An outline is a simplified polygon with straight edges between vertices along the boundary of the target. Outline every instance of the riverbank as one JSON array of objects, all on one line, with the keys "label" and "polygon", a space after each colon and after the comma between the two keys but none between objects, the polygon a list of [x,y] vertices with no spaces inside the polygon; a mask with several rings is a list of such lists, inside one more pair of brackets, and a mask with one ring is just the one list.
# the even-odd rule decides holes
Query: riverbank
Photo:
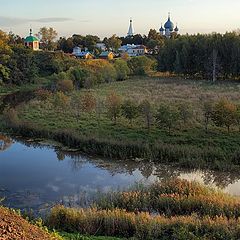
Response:
[{"label": "riverbank", "polygon": [[[237,170],[239,166],[240,135],[237,127],[232,127],[230,133],[223,127],[217,127],[210,121],[207,132],[203,124],[202,99],[220,99],[227,96],[235,104],[239,104],[238,83],[223,83],[214,85],[206,81],[194,81],[178,79],[134,78],[127,81],[103,84],[90,90],[75,91],[67,94],[51,94],[47,92],[26,104],[20,106],[13,110],[5,127],[5,131],[31,138],[40,137],[58,141],[67,146],[89,154],[119,159],[131,159],[151,161],[176,165],[189,168],[205,168],[217,170]],[[117,115],[116,124],[109,116],[107,99],[109,94],[114,91],[123,102],[129,99],[141,105],[142,100],[147,99],[151,105],[151,112],[149,116],[151,124],[147,129],[144,116],[139,113],[131,122],[121,115]],[[171,134],[163,127],[158,126],[155,117],[160,102],[181,106],[185,105],[191,109],[191,115],[185,107],[182,112],[186,118],[186,123],[179,121],[172,127]],[[84,110],[81,103],[84,102]]]}]

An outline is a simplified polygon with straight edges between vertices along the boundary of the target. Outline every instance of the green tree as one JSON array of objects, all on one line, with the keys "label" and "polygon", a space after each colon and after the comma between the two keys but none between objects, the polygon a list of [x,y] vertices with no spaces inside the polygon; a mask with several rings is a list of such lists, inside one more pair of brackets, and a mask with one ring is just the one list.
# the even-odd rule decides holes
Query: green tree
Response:
[{"label": "green tree", "polygon": [[11,59],[9,60],[8,67],[10,70],[9,78],[8,83],[15,84],[19,85],[29,83],[34,83],[35,79],[36,78],[38,74],[38,70],[34,57],[33,51],[24,47],[25,46],[19,45],[17,45],[12,48],[13,51],[11,55]]},{"label": "green tree", "polygon": [[121,107],[122,111],[122,115],[127,119],[128,119],[131,124],[132,124],[132,120],[137,117],[138,113],[139,115],[138,106],[131,100],[125,100],[122,105]]},{"label": "green tree", "polygon": [[209,100],[207,102],[206,100],[203,104],[203,107],[202,107],[204,119],[205,131],[208,132],[209,125],[212,118],[214,106],[213,101]]},{"label": "green tree", "polygon": [[130,70],[126,61],[121,59],[117,59],[114,63],[114,67],[116,71],[117,76],[117,80],[120,81],[126,80],[127,79],[129,74],[130,74]]},{"label": "green tree", "polygon": [[135,57],[131,58],[128,62],[128,65],[130,69],[132,74],[135,75],[145,75],[152,69],[154,65],[154,61],[149,58],[145,56],[138,56],[140,57]]},{"label": "green tree", "polygon": [[177,123],[178,122],[180,117],[179,118],[179,113],[177,109],[171,106],[167,105],[160,105],[160,107],[159,107],[156,115],[156,119],[158,127],[160,127],[167,128],[170,135],[172,129]]},{"label": "green tree", "polygon": [[111,50],[115,52],[118,52],[118,50],[121,46],[122,42],[121,39],[120,39],[114,34],[113,36],[109,38],[104,40],[104,42],[106,46],[109,49],[107,50]]},{"label": "green tree", "polygon": [[0,82],[5,82],[9,80],[10,70],[8,64],[12,52],[10,46],[8,45],[9,39],[8,35],[2,31],[0,29]]}]

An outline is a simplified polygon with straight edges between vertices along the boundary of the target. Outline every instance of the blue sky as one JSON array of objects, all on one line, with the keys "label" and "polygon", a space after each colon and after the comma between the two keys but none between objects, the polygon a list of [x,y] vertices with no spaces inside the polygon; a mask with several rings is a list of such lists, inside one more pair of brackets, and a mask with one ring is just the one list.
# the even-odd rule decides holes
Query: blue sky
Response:
[{"label": "blue sky", "polygon": [[58,32],[60,36],[70,36],[75,33],[80,34],[93,34],[102,37],[114,34],[121,36],[126,35],[128,28],[130,17],[133,17],[135,33],[147,34],[150,28],[158,29],[167,19],[168,12],[171,12],[171,17],[173,22],[178,23],[181,33],[207,33],[215,31],[220,32],[232,31],[240,28],[240,16],[239,12],[240,6],[240,0],[67,0],[7,0],[0,0],[1,5],[0,22],[0,29],[8,32],[10,30],[17,34],[24,36],[28,34],[31,25],[34,32],[37,32],[41,26],[54,27]]}]

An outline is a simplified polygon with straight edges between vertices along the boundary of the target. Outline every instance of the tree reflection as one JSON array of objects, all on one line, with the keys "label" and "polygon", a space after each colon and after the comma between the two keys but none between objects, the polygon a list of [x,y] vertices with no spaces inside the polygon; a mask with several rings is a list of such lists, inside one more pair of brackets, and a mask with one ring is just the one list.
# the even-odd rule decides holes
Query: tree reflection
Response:
[{"label": "tree reflection", "polygon": [[9,148],[12,144],[13,143],[12,139],[6,136],[2,135],[0,135],[0,152],[4,151]]},{"label": "tree reflection", "polygon": [[[189,179],[196,179],[202,182],[207,185],[215,185],[220,188],[226,188],[228,185],[236,183],[240,180],[240,176],[237,172],[221,171],[203,170],[195,169],[197,170],[180,168],[176,166],[166,165],[163,164],[145,161],[121,160],[107,159],[84,155],[80,152],[74,152],[63,150],[59,147],[55,147],[44,146],[38,142],[34,140],[30,140],[26,141],[22,139],[17,139],[17,141],[29,147],[38,148],[44,150],[49,148],[54,150],[56,154],[56,158],[60,161],[68,161],[71,166],[72,170],[76,172],[81,170],[87,163],[93,164],[96,168],[101,169],[106,171],[113,176],[120,174],[124,174],[132,176],[138,171],[141,173],[143,178],[152,180],[156,179],[160,181],[165,180],[171,179],[179,177]],[[13,144],[11,139],[5,136],[0,135],[0,151],[4,151]]]}]

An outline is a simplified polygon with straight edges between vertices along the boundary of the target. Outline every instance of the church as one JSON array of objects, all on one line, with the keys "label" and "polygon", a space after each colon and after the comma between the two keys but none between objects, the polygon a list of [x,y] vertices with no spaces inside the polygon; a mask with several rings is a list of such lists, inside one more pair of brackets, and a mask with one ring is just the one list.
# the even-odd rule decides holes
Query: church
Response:
[{"label": "church", "polygon": [[30,30],[30,34],[29,36],[25,38],[24,42],[26,47],[27,47],[33,50],[34,51],[39,51],[39,47],[40,43],[38,39],[34,36],[33,37],[32,30],[31,28]]},{"label": "church", "polygon": [[165,37],[170,38],[172,34],[173,33],[174,33],[178,34],[179,30],[176,23],[176,27],[174,29],[174,25],[172,21],[171,22],[170,12],[168,15],[168,19],[166,23],[164,24],[164,28],[162,24],[160,30],[159,30],[161,35],[163,36],[167,36]]},{"label": "church", "polygon": [[[166,36],[164,37],[170,38],[173,33],[174,33],[178,34],[179,30],[177,25],[176,23],[176,28],[174,25],[172,21],[171,22],[171,17],[169,12],[168,17],[168,19],[166,23],[164,24],[164,28],[162,24],[160,29],[159,29],[161,36]],[[127,35],[127,37],[131,37],[134,36],[135,33],[134,32],[133,22],[131,18],[130,21],[129,29]]]}]

